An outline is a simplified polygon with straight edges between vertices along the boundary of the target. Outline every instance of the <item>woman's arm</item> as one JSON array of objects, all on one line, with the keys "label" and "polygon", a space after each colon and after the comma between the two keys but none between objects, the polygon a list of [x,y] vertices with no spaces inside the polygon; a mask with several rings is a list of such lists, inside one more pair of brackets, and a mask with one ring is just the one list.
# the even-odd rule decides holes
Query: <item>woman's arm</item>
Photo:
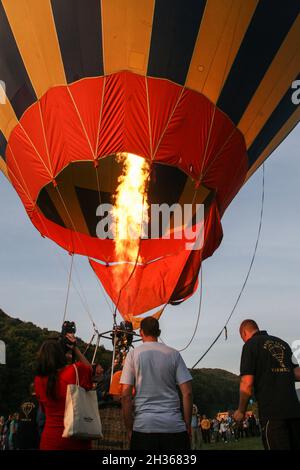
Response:
[{"label": "woman's arm", "polygon": [[74,347],[74,352],[77,360],[90,367],[91,367],[91,365],[89,361],[87,359],[81,352],[77,346]]},{"label": "woman's arm", "polygon": [[81,352],[77,346],[76,345],[76,339],[73,333],[68,333],[67,332],[66,337],[70,343],[73,343],[72,347],[71,345],[67,346],[72,350],[73,350],[77,361],[81,362],[86,365],[90,367],[91,367],[91,364]]}]

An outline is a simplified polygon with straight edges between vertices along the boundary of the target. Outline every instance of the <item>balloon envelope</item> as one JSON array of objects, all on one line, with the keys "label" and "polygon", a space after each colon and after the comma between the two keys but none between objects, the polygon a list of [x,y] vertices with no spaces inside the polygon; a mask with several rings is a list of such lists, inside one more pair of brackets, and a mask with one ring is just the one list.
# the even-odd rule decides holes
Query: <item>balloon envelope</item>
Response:
[{"label": "balloon envelope", "polygon": [[147,159],[151,165],[149,188],[150,203],[173,204],[203,203],[205,207],[204,244],[201,250],[185,252],[183,241],[161,237],[140,241],[141,265],[137,266],[118,306],[122,315],[136,314],[167,302],[174,303],[186,299],[195,291],[201,262],[215,251],[222,239],[221,217],[240,188],[299,121],[299,107],[292,102],[292,82],[300,78],[300,4],[294,1],[272,2],[195,0],[102,0],[63,0],[2,0],[0,7],[0,78],[5,85],[5,101],[0,106],[0,168],[14,186],[32,222],[41,233],[69,251],[90,257],[92,266],[114,302],[118,304],[119,290],[114,283],[116,258],[113,240],[102,240],[97,237],[96,228],[99,220],[96,214],[98,204],[111,202],[122,170],[114,155],[120,152],[128,152]]}]

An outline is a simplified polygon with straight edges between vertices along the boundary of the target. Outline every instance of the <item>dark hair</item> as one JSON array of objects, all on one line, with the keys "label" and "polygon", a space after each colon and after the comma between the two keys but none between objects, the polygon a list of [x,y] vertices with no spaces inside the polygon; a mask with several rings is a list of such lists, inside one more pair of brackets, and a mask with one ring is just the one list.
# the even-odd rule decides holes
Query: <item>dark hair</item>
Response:
[{"label": "dark hair", "polygon": [[140,327],[143,332],[146,336],[150,336],[158,338],[159,337],[161,332],[159,328],[159,323],[157,319],[153,317],[150,316],[145,318],[141,321]]},{"label": "dark hair", "polygon": [[38,353],[37,364],[37,375],[44,377],[48,377],[47,387],[46,392],[47,397],[56,400],[57,398],[56,388],[57,382],[57,373],[59,369],[63,368],[66,364],[66,359],[62,345],[58,338],[48,338],[42,345]]}]

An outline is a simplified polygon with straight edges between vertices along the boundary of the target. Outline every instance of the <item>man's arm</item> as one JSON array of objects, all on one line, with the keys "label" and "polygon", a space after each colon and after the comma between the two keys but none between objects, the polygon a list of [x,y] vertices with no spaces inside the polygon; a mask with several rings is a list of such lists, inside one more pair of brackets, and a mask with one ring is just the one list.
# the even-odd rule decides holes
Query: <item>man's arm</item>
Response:
[{"label": "man's arm", "polygon": [[122,389],[122,395],[121,399],[122,405],[122,411],[125,424],[127,430],[129,434],[130,439],[133,427],[133,410],[132,393],[133,385],[123,384]]},{"label": "man's arm", "polygon": [[295,367],[294,370],[295,381],[298,381],[296,382],[300,381],[300,367]]},{"label": "man's arm", "polygon": [[190,434],[191,430],[192,408],[193,404],[192,383],[193,382],[189,381],[179,385],[180,390],[182,394],[183,400],[183,405],[184,419],[187,429],[187,430]]},{"label": "man's arm", "polygon": [[240,386],[240,393],[239,406],[238,410],[234,413],[234,420],[239,421],[243,420],[245,413],[247,409],[248,403],[253,393],[254,376],[252,375],[243,375],[242,377],[241,375]]}]

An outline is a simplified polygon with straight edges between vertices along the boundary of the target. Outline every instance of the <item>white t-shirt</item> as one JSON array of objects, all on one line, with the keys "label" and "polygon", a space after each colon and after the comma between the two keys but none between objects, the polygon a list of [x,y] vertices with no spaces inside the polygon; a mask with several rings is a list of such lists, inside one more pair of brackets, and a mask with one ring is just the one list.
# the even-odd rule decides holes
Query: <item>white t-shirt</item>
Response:
[{"label": "white t-shirt", "polygon": [[175,386],[193,380],[179,352],[163,344],[156,342],[147,342],[134,349],[130,350],[127,356],[120,381],[121,384],[135,385],[136,395],[134,400],[135,414],[133,430],[138,432],[151,433],[174,433],[186,431],[186,427],[181,413],[179,395]]}]

